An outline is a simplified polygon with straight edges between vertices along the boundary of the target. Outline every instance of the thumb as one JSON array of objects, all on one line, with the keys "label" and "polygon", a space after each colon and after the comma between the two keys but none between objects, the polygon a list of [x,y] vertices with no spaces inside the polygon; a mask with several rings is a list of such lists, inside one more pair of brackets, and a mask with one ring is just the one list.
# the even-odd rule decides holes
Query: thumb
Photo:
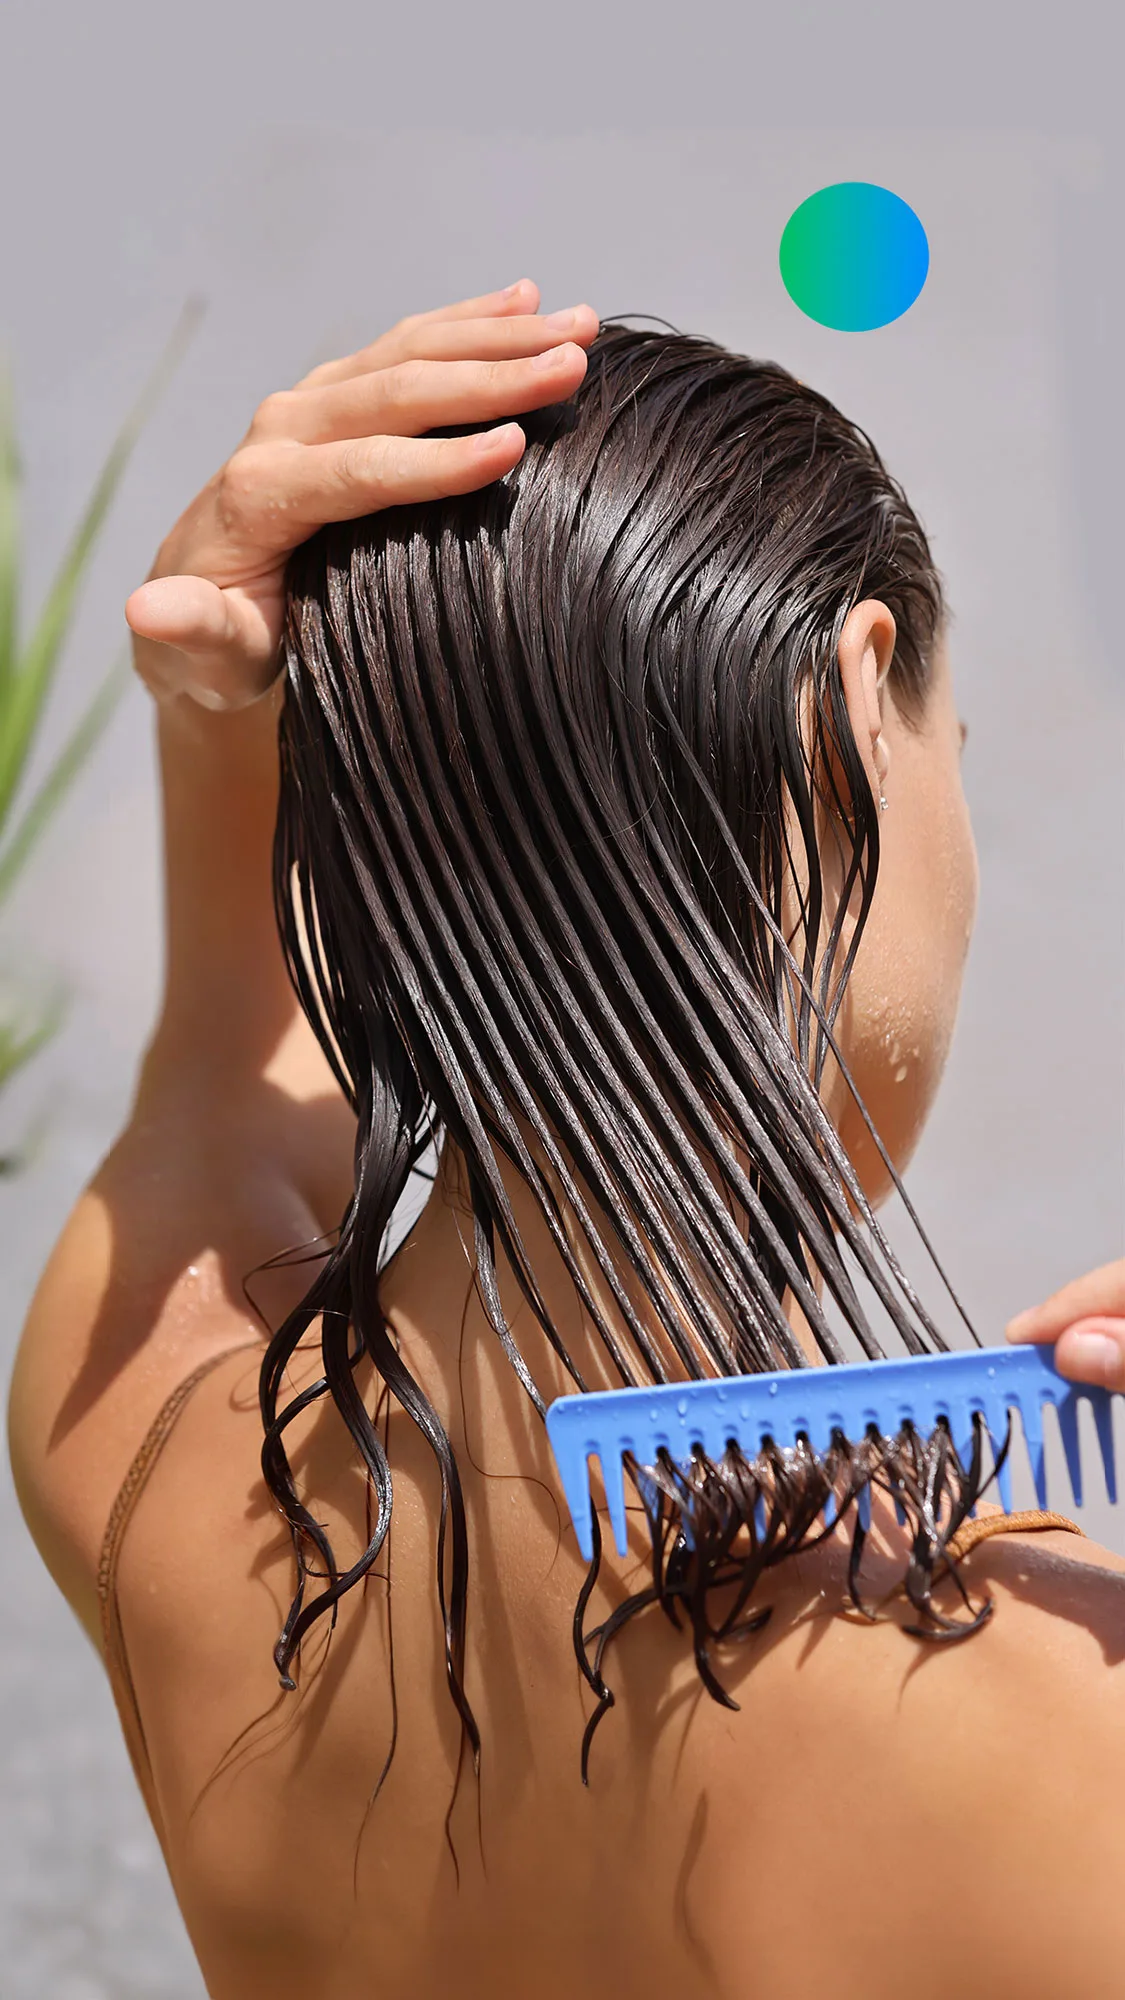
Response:
[{"label": "thumb", "polygon": [[1113,1391],[1125,1391],[1125,1319],[1107,1316],[1099,1316],[1080,1320],[1068,1327],[1059,1337],[1055,1346],[1054,1358],[1061,1374],[1070,1380],[1100,1386]]},{"label": "thumb", "polygon": [[125,618],[135,636],[137,671],[159,701],[185,693],[209,709],[235,709],[247,706],[267,691],[276,677],[277,638],[260,604],[248,596],[194,575],[153,578],[134,591],[125,604]]}]

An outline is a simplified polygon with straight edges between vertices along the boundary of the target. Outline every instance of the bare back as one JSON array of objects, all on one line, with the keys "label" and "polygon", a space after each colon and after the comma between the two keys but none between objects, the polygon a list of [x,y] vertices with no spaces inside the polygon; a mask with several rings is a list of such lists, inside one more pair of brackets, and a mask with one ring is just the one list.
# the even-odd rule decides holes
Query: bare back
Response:
[{"label": "bare back", "polygon": [[[439,1484],[431,1453],[401,1414],[390,1420],[395,1525],[375,1574],[307,1641],[297,1694],[281,1694],[271,1656],[293,1589],[292,1551],[260,1481],[259,1352],[244,1316],[212,1302],[193,1331],[207,1354],[119,1507],[112,1590],[129,1679],[115,1671],[117,1695],[179,1900],[214,2000],[353,2000],[353,1996],[945,1994],[951,1975],[972,1992],[1042,1996],[1118,1992],[1125,1937],[1116,1887],[1125,1851],[1125,1563],[1065,1533],[991,1541],[968,1558],[966,1578],[997,1601],[987,1628],[954,1647],[918,1643],[891,1599],[883,1623],[842,1616],[841,1550],[794,1565],[774,1584],[767,1630],[721,1663],[738,1712],[715,1705],[698,1687],[688,1644],[656,1611],[637,1619],[607,1659],[616,1701],[594,1742],[589,1790],[579,1779],[581,1736],[591,1699],[582,1688],[570,1644],[576,1594],[584,1571],[565,1525],[541,1428],[472,1302],[463,1322],[465,1274],[428,1255],[424,1222],[388,1275],[384,1303],[411,1363],[447,1422],[462,1467],[473,1557],[466,1678],[483,1740],[478,1784],[446,1686],[434,1568]],[[107,1441],[136,1440],[192,1370],[193,1323],[186,1308],[150,1337],[110,1425],[84,1426],[90,1516],[107,1491]],[[354,1450],[332,1406],[318,1405],[291,1450],[316,1517],[352,1560],[368,1537],[369,1496]],[[110,1508],[73,1538],[68,1596],[92,1624],[98,1577],[93,1552]],[[586,1615],[591,1626],[636,1582],[638,1564],[611,1560]],[[62,1348],[23,1396],[74,1393]],[[889,1591],[894,1570],[875,1561],[869,1585]],[[318,1373],[314,1347],[295,1389]]]},{"label": "bare back", "polygon": [[[288,554],[327,520],[358,521],[390,503],[473,491],[514,469],[524,444],[515,416],[574,394],[598,325],[589,307],[540,321],[529,284],[417,317],[261,406],[244,440],[160,545],[151,580],[129,600],[139,673],[157,693],[165,869],[165,993],[125,1131],[66,1224],[24,1329],[10,1407],[13,1464],[25,1513],[47,1565],[96,1646],[107,1644],[124,1725],[213,2000],[401,2000],[691,1996],[935,2000],[953,1990],[1043,2000],[1118,1994],[1124,1957],[1124,1565],[1066,1536],[987,1543],[968,1559],[969,1582],[997,1602],[981,1634],[952,1649],[907,1638],[892,1599],[876,1625],[841,1616],[840,1550],[786,1566],[766,1631],[720,1664],[737,1713],[701,1694],[686,1637],[653,1611],[625,1630],[605,1666],[617,1698],[594,1743],[589,1791],[579,1783],[579,1746],[588,1708],[570,1643],[581,1568],[561,1511],[543,1432],[475,1306],[458,1237],[432,1202],[380,1288],[398,1340],[449,1431],[463,1472],[472,1564],[466,1682],[483,1738],[479,1781],[467,1761],[445,1679],[434,1572],[440,1490],[430,1451],[401,1415],[389,1425],[395,1516],[378,1568],[308,1640],[295,1694],[280,1693],[271,1654],[293,1593],[292,1551],[262,1484],[256,1378],[262,1332],[242,1298],[245,1273],[336,1226],[353,1191],[356,1125],[294,992],[273,902],[281,687],[256,700],[277,670]],[[896,775],[879,851],[893,911],[885,962],[918,982],[912,1004],[929,1052],[906,1090],[896,1042],[874,1123],[908,1153],[902,1106],[921,1116],[936,1075],[967,937],[972,870],[952,698],[941,665],[923,729],[883,704]],[[367,1539],[367,1482],[336,1410],[321,1402],[289,1433],[302,1490],[346,1563]],[[853,604],[843,668],[877,776],[863,676],[895,626],[884,606]],[[547,1230],[531,1216],[532,1268],[581,1353],[574,1294],[546,1273]],[[263,1276],[256,1292],[271,1326],[302,1297],[309,1266]],[[629,1564],[610,1561],[586,1614],[594,1625],[630,1586]],[[421,438],[440,418],[489,427],[480,438]],[[307,478],[312,437],[333,439],[323,488]],[[541,1350],[534,1359],[543,1391],[564,1386]]]}]

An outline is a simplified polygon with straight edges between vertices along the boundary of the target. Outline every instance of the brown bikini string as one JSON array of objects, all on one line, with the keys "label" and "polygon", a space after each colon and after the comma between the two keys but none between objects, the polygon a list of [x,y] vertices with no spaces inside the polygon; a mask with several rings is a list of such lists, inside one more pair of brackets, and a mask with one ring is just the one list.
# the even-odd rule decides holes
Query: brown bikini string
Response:
[{"label": "brown bikini string", "polygon": [[1084,1536],[1084,1530],[1075,1522],[1059,1514],[1042,1510],[1028,1510],[1021,1512],[966,1519],[947,1544],[946,1553],[955,1561],[961,1560],[978,1544],[997,1534],[1054,1530],[1062,1530]]},{"label": "brown bikini string", "polygon": [[137,1778],[159,1834],[159,1819],[151,1782],[151,1766],[140,1713],[126,1653],[116,1590],[117,1571],[125,1530],[156,1461],[191,1393],[212,1371],[233,1354],[263,1349],[259,1338],[227,1348],[205,1359],[171,1392],[155,1417],[130,1465],[112,1506],[102,1543],[97,1578],[105,1661],[111,1682],[123,1695],[129,1715],[121,1717]]}]

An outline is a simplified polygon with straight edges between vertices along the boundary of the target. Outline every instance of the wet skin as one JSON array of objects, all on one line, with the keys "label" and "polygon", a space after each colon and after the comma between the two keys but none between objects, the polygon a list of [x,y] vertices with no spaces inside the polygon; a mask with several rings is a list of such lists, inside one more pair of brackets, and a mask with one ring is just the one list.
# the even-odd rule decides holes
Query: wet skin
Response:
[{"label": "wet skin", "polygon": [[[433,1579],[439,1487],[430,1451],[401,1416],[389,1426],[396,1523],[379,1571],[308,1644],[296,1695],[280,1695],[271,1655],[292,1591],[291,1553],[260,1482],[255,1353],[232,1355],[192,1395],[151,1477],[125,1542],[118,1584],[122,1622],[153,1772],[152,1805],[184,1916],[214,2000],[356,2000],[356,1996],[748,1996],[935,2000],[949,1990],[1050,2000],[1120,1991],[1125,1770],[1125,1564],[1064,1534],[992,1540],[967,1558],[966,1580],[996,1608],[980,1635],[952,1648],[912,1640],[894,1587],[904,1552],[882,1521],[865,1577],[880,1620],[841,1615],[843,1548],[834,1542],[769,1582],[770,1624],[719,1662],[737,1713],[701,1695],[685,1636],[652,1612],[627,1629],[606,1665],[617,1699],[595,1742],[589,1791],[579,1783],[579,1746],[588,1703],[571,1654],[570,1621],[583,1571],[561,1511],[544,1437],[471,1292],[453,1162],[381,1285],[404,1354],[441,1413],[461,1462],[473,1560],[466,1678],[483,1737],[480,1779],[459,1763],[460,1737],[446,1687]],[[404,326],[260,410],[246,443],[177,524],[131,608],[141,677],[157,692],[165,810],[169,966],[166,999],[125,1131],[66,1224],[30,1313],[12,1393],[11,1444],[22,1503],[45,1560],[95,1644],[100,1644],[97,1561],[113,1498],[153,1415],[199,1361],[262,1337],[240,1287],[255,1265],[336,1225],[351,1188],[352,1120],[291,997],[273,927],[268,865],[276,791],[276,697],[243,708],[271,679],[284,555],[275,498],[291,478],[296,541],[340,498],[340,448],[375,441],[345,461],[355,513],[418,490],[465,491],[519,458],[520,438],[427,455],[413,430],[528,408],[530,359],[549,351],[542,401],[576,387],[597,321],[585,308],[563,329],[540,323],[534,286]],[[911,724],[895,708],[884,607],[859,605],[840,644],[849,709],[873,789],[885,788],[884,873],[845,1019],[849,1052],[898,1159],[908,1157],[932,1098],[952,1029],[975,893],[975,865],[957,770],[959,731],[944,654],[924,718]],[[366,1540],[368,1493],[340,1418],[319,1405],[294,1428],[291,1454],[343,1561]],[[578,1355],[590,1342],[573,1287],[521,1185],[509,1186],[549,1307]],[[302,1295],[308,1271],[262,1272],[252,1288],[271,1324]],[[587,1614],[595,1624],[637,1580],[640,1541],[629,1559],[609,1558]],[[562,1384],[503,1270],[511,1317],[548,1391]],[[397,1700],[397,1754],[373,1806],[392,1731]],[[317,1373],[311,1350],[293,1374],[294,1389]]]}]

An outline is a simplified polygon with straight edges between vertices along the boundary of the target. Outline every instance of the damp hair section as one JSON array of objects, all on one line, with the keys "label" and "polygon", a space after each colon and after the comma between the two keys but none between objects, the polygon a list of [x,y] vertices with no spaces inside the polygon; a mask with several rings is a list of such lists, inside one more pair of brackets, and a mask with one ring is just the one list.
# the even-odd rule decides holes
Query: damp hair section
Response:
[{"label": "damp hair section", "polygon": [[[594,1516],[594,1550],[573,1632],[577,1664],[597,1700],[582,1741],[581,1776],[587,1783],[592,1738],[615,1699],[605,1671],[614,1640],[638,1614],[657,1608],[690,1643],[700,1680],[713,1700],[734,1710],[740,1706],[725,1687],[717,1660],[724,1650],[752,1639],[769,1622],[773,1607],[755,1602],[764,1580],[782,1564],[836,1536],[848,1544],[847,1599],[854,1612],[874,1622],[880,1612],[864,1593],[863,1564],[877,1494],[891,1501],[901,1532],[902,1567],[897,1586],[914,1615],[902,1628],[913,1637],[952,1643],[975,1634],[992,1613],[988,1596],[973,1602],[959,1574],[956,1538],[1010,1455],[1011,1426],[994,1454],[983,1415],[977,1412],[968,1448],[960,1453],[944,1420],[928,1436],[906,1423],[891,1437],[871,1426],[858,1442],[836,1430],[827,1451],[816,1453],[806,1436],[785,1447],[766,1439],[760,1452],[750,1457],[732,1440],[718,1459],[697,1445],[686,1463],[678,1463],[665,1449],[647,1466],[626,1455],[625,1472],[633,1487],[649,1548],[648,1581],[617,1605],[608,1620],[587,1630],[583,1614],[601,1565],[601,1538]],[[935,1601],[935,1589],[948,1578],[954,1586],[955,1608],[951,1613]]]},{"label": "damp hair section", "polygon": [[[602,1380],[635,1386],[808,1365],[791,1320],[795,1305],[824,1363],[884,1352],[864,1298],[899,1348],[917,1355],[947,1344],[905,1277],[820,1100],[820,1085],[878,873],[879,819],[849,722],[837,663],[840,631],[855,602],[880,597],[898,627],[889,681],[906,722],[922,713],[944,605],[923,528],[867,436],[783,368],[674,332],[610,324],[592,345],[586,379],[570,402],[526,418],[527,452],[507,478],[476,494],[324,528],[289,566],[274,884],[279,929],[297,994],[357,1119],[354,1194],[305,1298],[274,1334],[260,1372],[264,1478],[292,1536],[295,1590],[274,1657],[284,1685],[294,1683],[303,1638],[371,1569],[392,1525],[393,1493],[385,1441],[355,1385],[360,1360],[374,1364],[393,1423],[415,1424],[434,1458],[442,1491],[432,1559],[449,1689],[472,1758],[481,1749],[464,1662],[472,1551],[457,1456],[437,1411],[401,1357],[379,1300],[388,1229],[413,1172],[432,1146],[450,1142],[464,1167],[475,1278],[490,1328],[537,1413],[547,1400],[529,1357],[545,1337],[576,1392],[591,1368],[552,1322],[505,1187],[513,1171],[531,1194],[584,1307]],[[654,1503],[653,1603],[686,1619],[706,1681],[705,1603],[715,1579],[784,1562],[822,1510],[824,1467],[723,1464],[643,1468]],[[374,1500],[368,1546],[342,1571],[286,1451],[288,1426],[316,1399],[331,1399],[346,1426]],[[900,1441],[875,1473],[865,1439],[840,1448],[841,1520],[855,1528],[858,1482],[898,1479],[908,1511],[931,1474],[959,1506],[976,1476],[935,1442]],[[286,1391],[288,1359],[308,1337],[320,1340],[323,1372],[300,1399]],[[497,1271],[503,1260],[537,1329],[527,1353],[505,1317]],[[826,822],[845,861],[839,907],[827,898],[817,838]],[[923,1535],[913,1559],[920,1628],[941,1541]],[[775,1526],[762,1538],[759,1499]]]}]

